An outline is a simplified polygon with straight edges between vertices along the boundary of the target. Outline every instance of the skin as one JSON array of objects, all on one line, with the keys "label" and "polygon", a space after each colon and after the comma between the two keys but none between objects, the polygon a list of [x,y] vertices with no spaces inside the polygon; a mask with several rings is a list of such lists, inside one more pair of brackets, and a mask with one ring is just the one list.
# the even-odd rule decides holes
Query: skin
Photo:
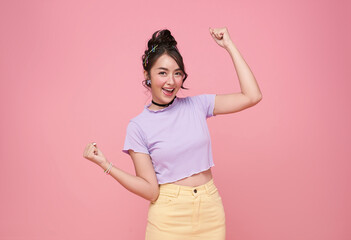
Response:
[{"label": "skin", "polygon": [[[177,93],[181,87],[182,81],[183,83],[184,74],[174,59],[166,54],[164,54],[159,57],[150,70],[150,74],[146,71],[144,71],[144,77],[151,80],[151,87],[152,99],[157,103],[166,104],[173,100]],[[163,93],[163,88],[170,89],[174,89],[172,95],[168,96]],[[163,108],[157,105],[151,104],[149,109],[153,110],[157,110]]]},{"label": "skin", "polygon": [[[262,95],[254,75],[236,47],[233,42],[226,27],[222,28],[209,28],[209,32],[211,36],[218,45],[227,51],[231,58],[239,80],[241,91],[228,94],[217,94],[215,100],[214,115],[234,113],[253,106],[262,100]],[[114,166],[109,174],[128,190],[152,202],[157,200],[159,193],[159,186],[149,154],[139,153],[129,150],[129,152],[134,164],[136,176],[130,174]],[[170,102],[179,90],[182,80],[177,72],[178,67],[175,61],[167,55],[162,55],[151,68],[150,73],[144,72],[145,78],[151,80],[151,88],[152,98],[155,102],[163,104]],[[109,167],[109,163],[104,156],[99,148],[91,143],[88,143],[82,156],[95,163],[105,170]],[[207,183],[212,177],[211,169],[174,182],[176,184],[190,186],[197,186]],[[175,89],[173,93],[170,97],[164,95],[161,89],[166,87]],[[156,105],[151,104],[149,109],[154,110],[162,108]],[[161,71],[160,67],[166,68]]]},{"label": "skin", "polygon": [[[145,78],[151,80],[151,87],[152,99],[157,103],[165,104],[170,102],[174,98],[181,87],[183,81],[184,75],[175,60],[167,54],[162,54],[164,55],[160,56],[150,70],[150,75],[146,70],[144,73]],[[211,168],[207,170],[202,172],[191,176],[184,179],[179,180],[172,183],[176,184],[188,186],[196,186],[201,185],[207,182],[212,179],[212,175]],[[163,92],[161,88],[174,89],[172,96],[166,96]],[[149,109],[154,110],[162,109],[162,107],[152,104],[149,107]],[[144,156],[138,153],[132,153],[134,156],[134,158],[144,158]],[[142,161],[147,159],[143,159]]]}]

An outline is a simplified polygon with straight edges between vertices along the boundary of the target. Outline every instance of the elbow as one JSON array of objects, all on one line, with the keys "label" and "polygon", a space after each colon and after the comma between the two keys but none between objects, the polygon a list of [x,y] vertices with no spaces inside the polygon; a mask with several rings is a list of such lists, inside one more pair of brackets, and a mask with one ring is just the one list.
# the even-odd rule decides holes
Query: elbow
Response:
[{"label": "elbow", "polygon": [[155,203],[157,199],[158,198],[151,198],[153,199],[149,199],[149,200],[151,203]]},{"label": "elbow", "polygon": [[256,96],[251,98],[251,103],[252,105],[256,105],[258,103],[262,100],[262,95],[261,92],[258,96],[257,94]]},{"label": "elbow", "polygon": [[150,202],[154,203],[158,198],[159,195],[155,195],[155,194],[151,196],[151,198],[150,200],[149,198]]},{"label": "elbow", "polygon": [[159,195],[153,195],[151,199],[149,199],[151,203],[157,202],[155,201],[158,199]]},{"label": "elbow", "polygon": [[156,186],[152,192],[151,197],[149,200],[153,203],[158,199],[160,191],[159,192],[159,187],[158,184],[156,189]]}]

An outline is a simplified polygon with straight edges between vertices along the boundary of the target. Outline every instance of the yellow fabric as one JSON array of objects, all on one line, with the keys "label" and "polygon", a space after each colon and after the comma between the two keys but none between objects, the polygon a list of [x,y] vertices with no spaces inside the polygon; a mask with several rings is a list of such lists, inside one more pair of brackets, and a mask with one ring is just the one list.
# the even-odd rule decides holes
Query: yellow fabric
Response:
[{"label": "yellow fabric", "polygon": [[225,220],[225,214],[222,200],[217,188],[214,183],[213,178],[210,181],[203,185],[195,187],[185,186],[169,183],[160,185],[160,193],[159,197],[155,202],[151,202],[149,206],[148,219],[145,240],[190,240],[199,239],[204,240],[208,239],[213,240],[224,240],[226,231]]}]

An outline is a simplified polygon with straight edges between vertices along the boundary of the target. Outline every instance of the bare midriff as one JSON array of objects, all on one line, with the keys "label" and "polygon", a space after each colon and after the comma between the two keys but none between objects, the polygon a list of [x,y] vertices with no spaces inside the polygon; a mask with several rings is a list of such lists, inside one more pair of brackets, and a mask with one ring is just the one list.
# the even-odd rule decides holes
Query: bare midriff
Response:
[{"label": "bare midriff", "polygon": [[212,175],[211,168],[208,169],[208,170],[195,174],[189,177],[184,178],[174,182],[171,183],[173,184],[195,187],[198,186],[205,184],[212,179]]}]

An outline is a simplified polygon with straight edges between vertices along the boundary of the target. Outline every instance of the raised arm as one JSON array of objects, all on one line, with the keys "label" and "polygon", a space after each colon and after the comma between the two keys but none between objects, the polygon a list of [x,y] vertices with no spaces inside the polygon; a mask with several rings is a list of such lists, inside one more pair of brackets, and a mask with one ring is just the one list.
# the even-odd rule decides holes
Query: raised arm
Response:
[{"label": "raised arm", "polygon": [[214,115],[234,113],[253,106],[259,102],[262,98],[262,94],[257,83],[253,74],[249,67],[232,41],[229,35],[227,28],[216,28],[214,29],[210,28],[210,33],[213,38],[216,42],[220,46],[227,50],[231,57],[239,80],[241,91],[236,93],[226,94],[217,94],[215,100]]}]

